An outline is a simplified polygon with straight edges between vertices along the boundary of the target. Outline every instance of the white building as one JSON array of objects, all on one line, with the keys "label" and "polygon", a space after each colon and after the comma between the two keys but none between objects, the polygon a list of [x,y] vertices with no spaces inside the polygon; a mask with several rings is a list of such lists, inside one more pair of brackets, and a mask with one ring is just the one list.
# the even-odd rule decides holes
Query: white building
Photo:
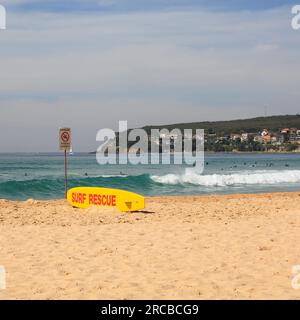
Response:
[{"label": "white building", "polygon": [[247,133],[242,133],[241,137],[241,141],[243,142],[247,142],[249,139],[249,134]]}]

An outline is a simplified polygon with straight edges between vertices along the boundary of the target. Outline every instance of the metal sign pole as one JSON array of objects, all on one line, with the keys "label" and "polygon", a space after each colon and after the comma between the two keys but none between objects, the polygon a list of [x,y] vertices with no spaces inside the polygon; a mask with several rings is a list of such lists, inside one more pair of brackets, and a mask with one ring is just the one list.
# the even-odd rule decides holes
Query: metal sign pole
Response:
[{"label": "metal sign pole", "polygon": [[68,182],[67,167],[67,150],[64,151],[64,156],[65,172],[65,196],[67,200],[68,186]]}]

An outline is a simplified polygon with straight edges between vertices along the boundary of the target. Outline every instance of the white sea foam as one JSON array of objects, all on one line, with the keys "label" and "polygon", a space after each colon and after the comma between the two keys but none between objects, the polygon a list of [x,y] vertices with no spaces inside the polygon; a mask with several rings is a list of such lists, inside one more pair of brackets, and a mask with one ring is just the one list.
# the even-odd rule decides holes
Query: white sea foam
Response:
[{"label": "white sea foam", "polygon": [[105,175],[95,176],[98,178],[111,178],[118,177],[125,178],[129,176],[125,174],[121,174],[119,175]]},{"label": "white sea foam", "polygon": [[293,170],[271,171],[262,170],[250,171],[244,171],[227,174],[222,174],[200,175],[191,170],[187,170],[184,174],[169,174],[162,176],[151,176],[151,179],[156,182],[164,184],[176,185],[177,184],[190,184],[211,187],[222,187],[226,186],[243,185],[271,185],[283,183],[300,183],[300,170]]}]

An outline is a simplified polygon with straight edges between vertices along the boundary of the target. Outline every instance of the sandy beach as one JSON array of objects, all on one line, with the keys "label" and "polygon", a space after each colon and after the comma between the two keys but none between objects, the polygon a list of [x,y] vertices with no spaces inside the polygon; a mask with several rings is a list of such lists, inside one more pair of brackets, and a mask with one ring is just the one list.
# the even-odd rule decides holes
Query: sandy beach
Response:
[{"label": "sandy beach", "polygon": [[0,199],[0,264],[6,268],[7,290],[0,290],[0,299],[266,299],[300,299],[300,291],[292,288],[292,267],[300,264],[300,193],[274,193],[269,194],[212,196],[155,197],[146,199],[147,207],[145,212],[131,213],[120,213],[113,210],[94,207],[86,210],[72,208],[63,200],[14,202]]}]

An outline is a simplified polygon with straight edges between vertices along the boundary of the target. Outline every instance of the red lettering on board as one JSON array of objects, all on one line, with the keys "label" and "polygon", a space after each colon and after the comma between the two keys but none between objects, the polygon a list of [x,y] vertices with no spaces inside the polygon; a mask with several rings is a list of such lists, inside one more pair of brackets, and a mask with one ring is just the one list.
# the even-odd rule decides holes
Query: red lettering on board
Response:
[{"label": "red lettering on board", "polygon": [[88,196],[84,193],[72,193],[72,202],[75,203],[79,203],[84,204],[86,199],[86,196]]},{"label": "red lettering on board", "polygon": [[112,206],[116,206],[116,195],[113,195],[112,198],[112,205],[111,203]]},{"label": "red lettering on board", "polygon": [[[116,195],[106,195],[94,194],[90,194],[88,198],[89,203],[90,205],[107,206],[116,206]],[[73,198],[72,199],[73,201]]]}]

